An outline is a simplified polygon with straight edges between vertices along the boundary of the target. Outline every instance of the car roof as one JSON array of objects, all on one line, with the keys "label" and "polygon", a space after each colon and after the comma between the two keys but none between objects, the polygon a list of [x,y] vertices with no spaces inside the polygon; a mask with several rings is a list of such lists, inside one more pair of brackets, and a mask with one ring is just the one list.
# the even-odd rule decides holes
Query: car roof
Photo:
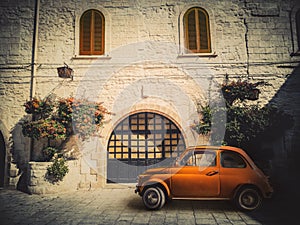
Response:
[{"label": "car roof", "polygon": [[191,146],[186,149],[189,150],[228,150],[235,151],[240,153],[244,153],[244,152],[241,148],[230,146],[213,146],[205,145],[201,145],[199,146]]},{"label": "car roof", "polygon": [[198,146],[194,146],[188,147],[185,151],[197,150],[201,150],[205,151],[205,150],[209,151],[214,150],[216,151],[221,150],[227,150],[236,152],[240,154],[249,162],[252,167],[252,168],[256,167],[256,166],[253,161],[245,151],[240,148],[231,146],[213,146],[205,145],[202,145]]}]

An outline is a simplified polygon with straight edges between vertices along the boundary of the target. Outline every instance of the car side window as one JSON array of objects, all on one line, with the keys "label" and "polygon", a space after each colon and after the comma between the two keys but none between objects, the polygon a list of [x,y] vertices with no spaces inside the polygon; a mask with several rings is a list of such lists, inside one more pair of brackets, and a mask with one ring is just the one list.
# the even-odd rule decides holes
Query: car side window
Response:
[{"label": "car side window", "polygon": [[193,166],[194,164],[194,151],[189,151],[188,153],[184,155],[184,156],[181,160],[179,164],[182,166]]},{"label": "car side window", "polygon": [[199,151],[201,152],[195,152],[195,161],[196,166],[203,167],[209,167],[216,166],[216,156],[215,152],[203,151]]},{"label": "car side window", "polygon": [[181,162],[181,165],[188,166],[208,167],[216,166],[216,156],[215,152],[203,151],[194,151],[184,156]]},{"label": "car side window", "polygon": [[245,168],[246,166],[246,164],[243,158],[237,153],[229,151],[225,151],[221,152],[221,166],[225,168]]}]

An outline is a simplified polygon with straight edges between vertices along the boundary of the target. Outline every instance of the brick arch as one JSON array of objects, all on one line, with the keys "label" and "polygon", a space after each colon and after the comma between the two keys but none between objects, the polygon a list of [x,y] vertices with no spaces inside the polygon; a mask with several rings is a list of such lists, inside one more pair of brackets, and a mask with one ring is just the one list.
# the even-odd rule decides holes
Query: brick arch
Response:
[{"label": "brick arch", "polygon": [[113,130],[117,125],[121,121],[125,118],[131,115],[141,112],[151,112],[159,114],[171,120],[181,131],[187,145],[191,145],[191,144],[195,143],[195,138],[192,134],[190,129],[189,122],[196,121],[198,118],[196,113],[194,118],[190,118],[189,117],[190,121],[184,121],[176,110],[176,108],[169,103],[162,99],[151,97],[149,97],[142,100],[131,107],[127,108],[123,114],[117,115],[113,115],[105,124],[101,132],[102,140],[102,144],[106,150],[107,146],[108,140]]},{"label": "brick arch", "polygon": [[3,137],[1,130],[0,132],[0,187],[4,187],[5,176],[6,174],[5,175],[6,161],[6,149],[5,145],[4,136]]}]

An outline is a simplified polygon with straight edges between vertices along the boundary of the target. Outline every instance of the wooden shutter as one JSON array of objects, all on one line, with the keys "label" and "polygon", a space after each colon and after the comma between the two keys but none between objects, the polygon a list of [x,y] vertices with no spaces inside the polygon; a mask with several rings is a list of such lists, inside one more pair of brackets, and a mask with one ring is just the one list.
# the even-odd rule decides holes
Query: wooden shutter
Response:
[{"label": "wooden shutter", "polygon": [[104,54],[104,18],[102,14],[98,11],[94,10],[87,10],[82,16],[80,22],[80,54],[83,55],[99,55]]},{"label": "wooden shutter", "polygon": [[81,21],[81,43],[80,54],[89,54],[91,49],[91,45],[90,41],[91,37],[91,23],[92,13],[93,12],[89,11],[82,16]]},{"label": "wooden shutter", "polygon": [[193,8],[188,11],[184,17],[185,31],[185,38],[186,48],[196,53],[202,53],[211,52],[210,39],[209,23],[208,14],[203,9],[199,8]]},{"label": "wooden shutter", "polygon": [[206,15],[201,11],[199,9],[198,14],[199,30],[200,30],[199,32],[200,46],[200,50],[207,50],[209,49],[209,45],[208,28],[208,23]]},{"label": "wooden shutter", "polygon": [[188,35],[188,49],[195,51],[197,50],[197,31],[195,15],[195,10],[192,10],[188,15],[188,22],[187,26],[188,30],[187,29]]}]

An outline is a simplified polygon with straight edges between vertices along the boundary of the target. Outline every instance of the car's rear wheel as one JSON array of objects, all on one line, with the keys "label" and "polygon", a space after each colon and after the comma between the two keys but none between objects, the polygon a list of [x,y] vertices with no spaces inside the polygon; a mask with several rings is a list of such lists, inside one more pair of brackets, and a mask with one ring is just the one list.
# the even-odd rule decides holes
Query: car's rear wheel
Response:
[{"label": "car's rear wheel", "polygon": [[142,197],[145,207],[152,210],[156,210],[162,208],[165,203],[165,195],[161,188],[157,186],[153,187],[150,187],[145,190]]},{"label": "car's rear wheel", "polygon": [[252,187],[244,187],[239,190],[234,199],[234,201],[237,207],[242,210],[251,211],[258,209],[261,206],[262,202],[262,197],[260,193],[256,188]]}]

